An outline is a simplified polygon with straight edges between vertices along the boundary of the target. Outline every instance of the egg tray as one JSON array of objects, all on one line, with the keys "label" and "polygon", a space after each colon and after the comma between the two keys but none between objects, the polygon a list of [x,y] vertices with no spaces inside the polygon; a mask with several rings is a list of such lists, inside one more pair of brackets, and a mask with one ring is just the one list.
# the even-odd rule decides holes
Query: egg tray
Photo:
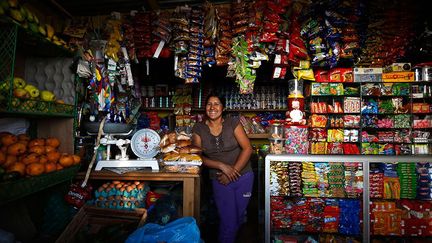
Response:
[{"label": "egg tray", "polygon": [[0,183],[0,205],[26,196],[64,182],[69,181],[75,176],[79,169],[79,165],[69,167],[61,170],[36,176],[22,178],[14,181],[9,181]]},{"label": "egg tray", "polygon": [[110,200],[95,200],[94,203],[95,206],[101,208],[105,208],[123,210],[132,210],[138,208],[145,208],[145,198],[141,199],[126,199],[114,200],[116,199]]},{"label": "egg tray", "polygon": [[31,114],[50,115],[61,115],[72,116],[74,115],[75,107],[74,105],[64,104],[39,100],[35,100],[20,98],[12,97],[14,98],[0,100],[0,112],[15,112]]}]

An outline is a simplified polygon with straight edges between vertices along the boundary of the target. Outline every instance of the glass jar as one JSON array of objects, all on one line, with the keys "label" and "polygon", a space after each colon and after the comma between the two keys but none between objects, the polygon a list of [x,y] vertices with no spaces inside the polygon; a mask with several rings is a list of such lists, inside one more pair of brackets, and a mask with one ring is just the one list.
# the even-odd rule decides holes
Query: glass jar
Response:
[{"label": "glass jar", "polygon": [[303,81],[301,78],[300,80],[296,79],[292,79],[288,81],[289,93],[289,98],[303,98]]}]

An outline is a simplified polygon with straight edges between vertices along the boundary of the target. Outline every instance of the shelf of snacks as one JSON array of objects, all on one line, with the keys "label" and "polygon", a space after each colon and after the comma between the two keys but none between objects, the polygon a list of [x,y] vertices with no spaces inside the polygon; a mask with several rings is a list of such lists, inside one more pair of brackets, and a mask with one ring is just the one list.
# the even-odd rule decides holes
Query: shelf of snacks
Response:
[{"label": "shelf of snacks", "polygon": [[370,197],[371,202],[370,207],[370,229],[372,238],[385,236],[418,237],[431,240],[432,235],[432,225],[430,225],[432,218],[430,211],[432,207],[431,201],[432,197],[432,164],[427,162],[408,163],[406,162],[399,162],[395,163],[370,163],[369,183]]},{"label": "shelf of snacks", "polygon": [[337,235],[343,237],[351,237],[361,241],[362,235],[362,218],[363,168],[362,163],[324,162],[304,162],[310,160],[286,161],[279,159],[274,161],[266,159],[266,189],[266,208],[270,211],[266,215],[266,243],[270,237],[277,238],[279,234],[297,235],[306,235],[317,234],[321,235],[326,234]]},{"label": "shelf of snacks", "polygon": [[[310,111],[309,122],[310,127],[309,132],[309,140],[311,143],[310,150],[311,154],[359,154],[360,114],[360,106],[359,85],[354,83],[330,83],[321,82],[317,83],[311,83]],[[355,85],[349,87],[347,84]]]},{"label": "shelf of snacks", "polygon": [[311,155],[270,155],[266,156],[265,169],[265,188],[267,188],[265,198],[265,242],[270,242],[282,235],[299,236],[307,236],[319,234],[320,239],[325,235],[334,235],[364,242],[368,242],[377,236],[418,237],[423,240],[430,240],[432,235],[431,215],[432,179],[432,169],[431,156],[354,156],[331,155],[327,156]]},{"label": "shelf of snacks", "polygon": [[411,87],[409,83],[390,83],[374,82],[372,83],[363,83],[361,86],[361,95],[362,99],[361,112],[361,122],[362,126],[361,139],[361,153],[367,155],[393,155],[412,154],[411,141],[411,126],[412,122],[411,107]]}]

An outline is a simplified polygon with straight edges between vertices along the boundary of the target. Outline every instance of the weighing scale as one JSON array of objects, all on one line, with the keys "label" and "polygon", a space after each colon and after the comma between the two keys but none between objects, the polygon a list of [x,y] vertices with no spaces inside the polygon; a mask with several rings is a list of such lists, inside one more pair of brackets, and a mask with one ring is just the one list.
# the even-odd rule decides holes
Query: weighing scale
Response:
[{"label": "weighing scale", "polygon": [[[99,171],[103,168],[123,167],[151,167],[153,171],[159,171],[159,166],[158,161],[153,157],[158,154],[159,150],[160,137],[157,132],[151,129],[141,129],[134,133],[131,139],[117,139],[113,136],[126,136],[131,134],[132,130],[127,133],[115,133],[105,134],[105,137],[101,139],[100,144],[107,145],[107,159],[98,161],[95,170]],[[115,156],[116,158],[112,160],[110,158],[110,145],[116,145],[120,150],[122,154]],[[131,149],[138,158],[135,160],[130,160],[126,152],[127,148],[131,143]]]}]

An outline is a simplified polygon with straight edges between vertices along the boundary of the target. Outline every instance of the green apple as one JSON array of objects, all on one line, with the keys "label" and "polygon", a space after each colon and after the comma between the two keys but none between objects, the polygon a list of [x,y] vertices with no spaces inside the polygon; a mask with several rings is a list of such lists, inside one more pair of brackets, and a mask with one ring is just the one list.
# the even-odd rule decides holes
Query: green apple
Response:
[{"label": "green apple", "polygon": [[40,93],[39,89],[34,86],[30,84],[27,84],[24,88],[30,95],[30,97],[34,99],[35,98],[39,97]]},{"label": "green apple", "polygon": [[56,98],[55,94],[47,90],[44,90],[40,92],[40,96],[43,101],[54,101]]},{"label": "green apple", "polygon": [[14,88],[21,88],[21,89],[25,87],[26,85],[26,81],[24,79],[17,77],[16,76],[13,80]]}]

